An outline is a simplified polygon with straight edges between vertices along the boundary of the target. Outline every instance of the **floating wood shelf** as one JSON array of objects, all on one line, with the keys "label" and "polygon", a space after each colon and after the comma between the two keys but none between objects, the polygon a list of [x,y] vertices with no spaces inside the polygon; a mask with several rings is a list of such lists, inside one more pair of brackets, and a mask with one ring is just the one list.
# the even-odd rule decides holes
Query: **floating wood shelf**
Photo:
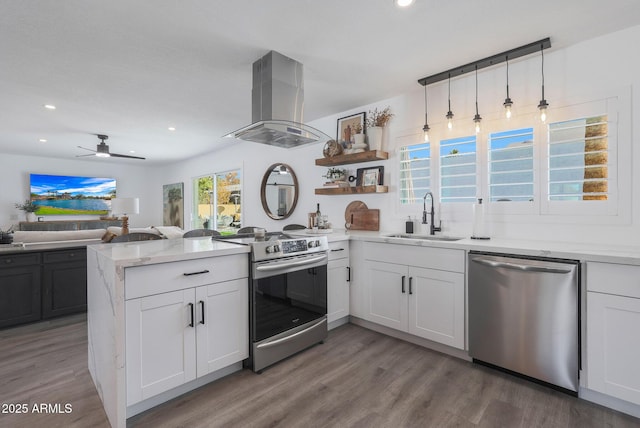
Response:
[{"label": "floating wood shelf", "polygon": [[316,159],[314,163],[318,166],[333,166],[373,161],[380,160],[388,160],[388,152],[377,150],[364,151],[366,152],[350,154],[345,154],[326,158]]},{"label": "floating wood shelf", "polygon": [[352,194],[373,193],[388,193],[388,186],[384,185],[376,185],[374,186],[361,186],[349,187],[327,188],[315,188],[315,195],[348,195]]}]

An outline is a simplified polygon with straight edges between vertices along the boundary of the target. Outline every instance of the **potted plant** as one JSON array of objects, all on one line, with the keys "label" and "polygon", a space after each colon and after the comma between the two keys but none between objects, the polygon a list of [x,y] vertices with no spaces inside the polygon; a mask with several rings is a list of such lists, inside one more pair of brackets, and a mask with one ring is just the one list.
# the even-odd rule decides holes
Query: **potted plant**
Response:
[{"label": "potted plant", "polygon": [[27,199],[22,203],[17,203],[16,202],[15,207],[25,212],[27,221],[31,222],[35,221],[35,213],[39,208],[40,207],[33,202],[33,201]]},{"label": "potted plant", "polygon": [[393,115],[390,111],[390,107],[386,107],[385,109],[380,111],[377,108],[369,112],[366,119],[367,125],[367,132],[369,147],[370,150],[382,150],[382,141],[383,129],[391,119]]},{"label": "potted plant", "polygon": [[324,176],[325,177],[332,182],[343,181],[345,180],[346,176],[346,171],[345,169],[335,168],[329,168],[327,172]]}]

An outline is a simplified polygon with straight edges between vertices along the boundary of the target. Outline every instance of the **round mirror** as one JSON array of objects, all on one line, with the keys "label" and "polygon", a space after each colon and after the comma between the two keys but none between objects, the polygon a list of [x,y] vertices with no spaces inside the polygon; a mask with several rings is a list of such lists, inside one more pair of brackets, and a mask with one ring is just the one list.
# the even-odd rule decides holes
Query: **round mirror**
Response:
[{"label": "round mirror", "polygon": [[291,167],[285,164],[278,163],[270,166],[265,173],[262,181],[261,190],[261,199],[263,208],[268,216],[273,219],[278,220],[287,219],[293,212],[297,203],[298,193],[298,184],[296,176]]}]

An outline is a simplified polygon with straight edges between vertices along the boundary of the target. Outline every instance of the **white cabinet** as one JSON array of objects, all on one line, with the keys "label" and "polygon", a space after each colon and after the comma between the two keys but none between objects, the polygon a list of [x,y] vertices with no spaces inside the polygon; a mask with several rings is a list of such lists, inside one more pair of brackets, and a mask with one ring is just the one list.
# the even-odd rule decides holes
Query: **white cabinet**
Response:
[{"label": "white cabinet", "polygon": [[640,266],[635,266],[599,263],[587,263],[587,388],[633,403],[640,404],[640,371],[637,364],[640,360],[640,342],[637,337],[640,326]]},{"label": "white cabinet", "polygon": [[453,347],[464,349],[464,324],[465,320],[464,285],[464,251],[447,249],[409,247],[391,244],[365,243],[364,277],[365,319],[398,330]]},{"label": "white cabinet", "polygon": [[349,241],[329,242],[329,259],[327,267],[327,315],[329,323],[345,317],[349,315],[350,277],[349,254]]},{"label": "white cabinet", "polygon": [[[127,405],[131,405],[248,358],[248,288],[246,256],[230,256],[198,261],[168,263],[157,267],[165,274],[165,282],[173,282],[173,287],[182,289],[137,297],[150,287],[138,267],[130,268],[128,295],[137,296],[125,301],[126,327],[126,367]],[[211,275],[216,269],[212,268],[214,260],[216,265],[229,267],[217,275]],[[244,277],[232,279],[233,272]],[[161,284],[156,288],[162,290],[165,286]],[[196,287],[191,285],[204,283]],[[158,273],[151,268],[150,272]],[[245,267],[239,269],[238,264]]]}]

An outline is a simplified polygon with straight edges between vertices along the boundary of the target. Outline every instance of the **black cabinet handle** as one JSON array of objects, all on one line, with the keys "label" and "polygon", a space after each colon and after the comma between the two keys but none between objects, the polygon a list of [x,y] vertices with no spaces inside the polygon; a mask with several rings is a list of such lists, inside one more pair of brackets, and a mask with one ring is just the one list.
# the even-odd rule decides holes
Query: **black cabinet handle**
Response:
[{"label": "black cabinet handle", "polygon": [[405,280],[406,276],[403,275],[401,279],[401,289],[402,293],[405,293]]},{"label": "black cabinet handle", "polygon": [[199,301],[199,302],[201,305],[201,309],[202,315],[201,319],[200,324],[205,324],[205,302],[202,300]]},{"label": "black cabinet handle", "polygon": [[209,273],[210,271],[205,269],[205,270],[194,272],[187,273],[183,273],[184,276],[189,276],[203,274]]},{"label": "black cabinet handle", "polygon": [[194,304],[192,303],[187,304],[190,306],[190,315],[191,317],[189,325],[190,327],[194,327]]},{"label": "black cabinet handle", "polygon": [[331,249],[331,253],[332,252],[344,251],[344,248],[340,248],[336,249]]},{"label": "black cabinet handle", "polygon": [[348,276],[347,277],[347,282],[351,282],[351,268],[349,267],[345,268],[347,269]]},{"label": "black cabinet handle", "polygon": [[414,278],[410,277],[409,280],[409,294],[413,294],[412,291],[412,279]]}]

